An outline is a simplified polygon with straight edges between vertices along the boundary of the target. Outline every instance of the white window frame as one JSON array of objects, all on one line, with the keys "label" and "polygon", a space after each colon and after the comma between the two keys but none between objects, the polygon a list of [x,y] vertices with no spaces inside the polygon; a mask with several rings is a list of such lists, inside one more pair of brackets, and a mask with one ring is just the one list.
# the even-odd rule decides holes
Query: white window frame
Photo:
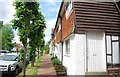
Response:
[{"label": "white window frame", "polygon": [[68,0],[66,8],[66,18],[68,18],[71,12],[72,6],[72,0]]},{"label": "white window frame", "polygon": [[58,33],[61,29],[61,24],[59,22],[59,26]]},{"label": "white window frame", "polygon": [[65,54],[69,55],[70,53],[70,39],[69,39],[65,41],[66,50]]}]

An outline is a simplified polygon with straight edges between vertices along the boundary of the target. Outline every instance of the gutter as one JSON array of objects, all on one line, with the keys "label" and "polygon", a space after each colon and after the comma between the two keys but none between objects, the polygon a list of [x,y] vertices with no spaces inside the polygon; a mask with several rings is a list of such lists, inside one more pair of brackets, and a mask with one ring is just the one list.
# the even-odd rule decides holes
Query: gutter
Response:
[{"label": "gutter", "polygon": [[62,49],[61,47],[62,50],[61,57],[61,63],[63,66],[63,47],[62,34],[62,17],[60,16],[61,29],[60,36],[60,41],[62,45]]},{"label": "gutter", "polygon": [[55,26],[53,33],[54,33],[57,27],[57,25],[58,21],[61,16],[60,14],[61,12],[62,7],[64,2],[62,0],[60,7],[60,11],[59,9],[57,20]]},{"label": "gutter", "polygon": [[60,39],[60,43],[62,44],[62,48],[61,59],[61,64],[63,64],[63,47],[62,34],[62,19],[61,12],[63,7],[64,1],[65,0],[62,0],[58,14],[57,20],[55,26],[53,33],[54,34],[58,25],[59,18],[60,20],[61,26]]}]

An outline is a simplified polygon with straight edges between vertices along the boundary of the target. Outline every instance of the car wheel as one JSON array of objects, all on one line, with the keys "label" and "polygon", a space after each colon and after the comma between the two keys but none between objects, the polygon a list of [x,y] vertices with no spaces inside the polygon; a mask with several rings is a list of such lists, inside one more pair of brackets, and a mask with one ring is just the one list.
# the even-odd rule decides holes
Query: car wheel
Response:
[{"label": "car wheel", "polygon": [[15,74],[16,76],[19,72],[19,69],[17,68],[16,67]]}]

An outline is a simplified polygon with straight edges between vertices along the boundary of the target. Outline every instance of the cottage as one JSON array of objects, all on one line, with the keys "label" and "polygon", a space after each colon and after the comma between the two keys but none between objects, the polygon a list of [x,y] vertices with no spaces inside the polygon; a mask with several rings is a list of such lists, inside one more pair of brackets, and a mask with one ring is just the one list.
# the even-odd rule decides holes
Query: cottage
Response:
[{"label": "cottage", "polygon": [[63,65],[67,68],[67,74],[70,75],[82,75],[93,74],[91,75],[100,74],[107,74],[109,69],[110,70],[119,69],[120,63],[120,15],[119,2],[115,2],[112,0],[108,2],[104,0],[91,0],[93,1],[85,0],[86,1],[80,0],[63,0],[59,11],[56,23],[55,28],[52,33],[52,42],[53,46],[52,50],[57,57],[61,60]]}]

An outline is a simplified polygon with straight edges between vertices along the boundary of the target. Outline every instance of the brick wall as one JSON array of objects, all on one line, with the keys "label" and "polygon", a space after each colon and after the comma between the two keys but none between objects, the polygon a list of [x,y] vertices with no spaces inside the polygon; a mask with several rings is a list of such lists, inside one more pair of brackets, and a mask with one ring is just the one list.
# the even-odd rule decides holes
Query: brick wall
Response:
[{"label": "brick wall", "polygon": [[60,42],[61,34],[60,36],[60,31],[58,31],[57,33],[56,31],[55,37],[56,35],[55,43],[59,43]]},{"label": "brick wall", "polygon": [[66,12],[63,13],[62,20],[62,40],[63,40],[72,33],[73,28],[74,24],[74,14],[72,9],[71,12],[68,18],[66,18]]},{"label": "brick wall", "polygon": [[[62,18],[62,40],[63,40],[71,34],[73,30],[74,22],[74,14],[72,9],[71,12],[68,18],[66,18],[66,13],[64,11]],[[61,32],[60,34],[61,30],[60,31],[56,30],[55,37],[56,35],[55,42],[55,43],[59,43],[61,38]]]}]

